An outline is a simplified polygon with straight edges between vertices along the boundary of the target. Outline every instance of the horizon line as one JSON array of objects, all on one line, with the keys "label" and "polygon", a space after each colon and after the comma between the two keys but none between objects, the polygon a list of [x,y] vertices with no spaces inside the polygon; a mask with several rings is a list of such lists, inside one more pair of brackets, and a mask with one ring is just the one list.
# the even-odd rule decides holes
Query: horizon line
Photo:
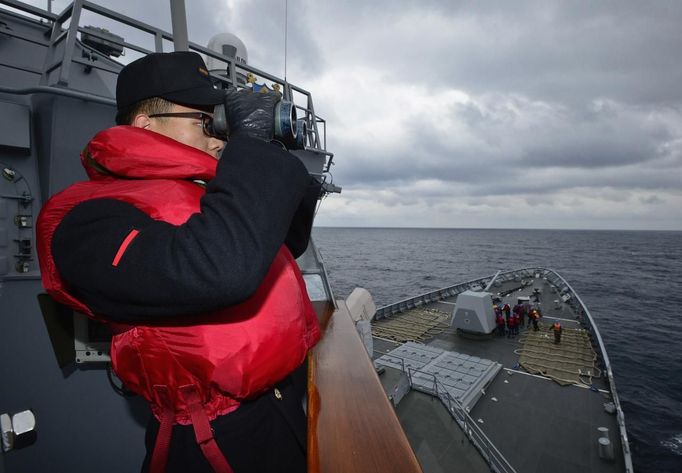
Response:
[{"label": "horizon line", "polygon": [[565,228],[547,227],[543,228],[539,227],[453,227],[436,227],[416,226],[412,227],[406,226],[371,226],[339,225],[315,225],[314,223],[313,228],[371,229],[420,229],[443,230],[541,230],[545,231],[549,230],[554,231],[614,231],[637,232],[682,232],[682,229],[658,229],[614,228]]}]

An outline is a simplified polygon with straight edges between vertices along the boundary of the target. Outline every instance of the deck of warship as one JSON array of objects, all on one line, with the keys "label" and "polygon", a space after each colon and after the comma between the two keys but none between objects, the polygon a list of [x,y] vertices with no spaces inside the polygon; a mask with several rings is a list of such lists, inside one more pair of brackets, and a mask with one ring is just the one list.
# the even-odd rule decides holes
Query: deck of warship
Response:
[{"label": "deck of warship", "polygon": [[[469,337],[450,329],[449,321],[458,295],[452,296],[373,322],[375,365],[379,368],[384,389],[396,407],[396,411],[425,472],[465,471],[488,472],[493,466],[497,471],[536,472],[626,472],[616,415],[607,412],[604,406],[612,401],[608,380],[601,374],[599,350],[591,346],[591,338],[581,317],[545,279],[534,278],[526,281],[511,280],[496,284],[487,290],[512,307],[520,297],[531,297],[543,313],[537,333],[531,327],[522,327],[516,337]],[[501,365],[494,375],[480,382],[472,381],[473,396],[451,389],[448,380],[458,373],[439,368],[448,351],[476,360],[487,360]],[[412,361],[420,356],[415,339],[427,349],[438,349],[435,368]],[[585,367],[585,347],[574,348],[573,334],[585,340],[594,360],[593,367]],[[564,329],[561,343],[557,346],[548,328],[558,320]],[[605,435],[610,439],[614,459],[601,458],[607,449],[598,440]],[[431,384],[418,382],[431,376]]]}]

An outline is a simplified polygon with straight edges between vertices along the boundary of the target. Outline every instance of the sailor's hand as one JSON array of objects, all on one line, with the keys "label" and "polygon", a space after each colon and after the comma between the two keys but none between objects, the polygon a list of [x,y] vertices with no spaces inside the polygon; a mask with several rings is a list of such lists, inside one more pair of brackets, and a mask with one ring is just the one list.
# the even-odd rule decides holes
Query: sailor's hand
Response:
[{"label": "sailor's hand", "polygon": [[227,119],[230,131],[230,137],[246,136],[267,141],[274,139],[274,120],[275,106],[282,98],[280,93],[262,89],[266,91],[255,92],[248,88],[239,90],[230,87],[227,91],[225,102]]}]

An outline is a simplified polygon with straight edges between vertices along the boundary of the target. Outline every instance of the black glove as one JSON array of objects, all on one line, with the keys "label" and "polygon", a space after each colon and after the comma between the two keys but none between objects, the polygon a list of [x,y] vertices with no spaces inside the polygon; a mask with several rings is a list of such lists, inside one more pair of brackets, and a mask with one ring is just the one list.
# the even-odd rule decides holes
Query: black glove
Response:
[{"label": "black glove", "polygon": [[230,137],[246,136],[270,142],[274,137],[274,122],[275,106],[282,98],[281,93],[272,91],[255,92],[250,89],[237,90],[233,87],[227,90],[225,101],[226,114],[230,132]]}]

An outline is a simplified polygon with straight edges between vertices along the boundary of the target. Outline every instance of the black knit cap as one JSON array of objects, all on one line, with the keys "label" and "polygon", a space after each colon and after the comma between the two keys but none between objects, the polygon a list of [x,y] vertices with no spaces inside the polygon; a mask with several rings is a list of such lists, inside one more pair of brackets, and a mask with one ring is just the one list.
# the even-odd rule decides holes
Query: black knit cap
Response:
[{"label": "black knit cap", "polygon": [[117,107],[119,111],[126,110],[134,104],[142,100],[153,97],[160,97],[177,104],[203,106],[216,105],[224,101],[224,91],[213,87],[206,65],[198,53],[182,51],[167,53],[151,53],[129,64],[122,69],[118,77],[116,91]]}]

